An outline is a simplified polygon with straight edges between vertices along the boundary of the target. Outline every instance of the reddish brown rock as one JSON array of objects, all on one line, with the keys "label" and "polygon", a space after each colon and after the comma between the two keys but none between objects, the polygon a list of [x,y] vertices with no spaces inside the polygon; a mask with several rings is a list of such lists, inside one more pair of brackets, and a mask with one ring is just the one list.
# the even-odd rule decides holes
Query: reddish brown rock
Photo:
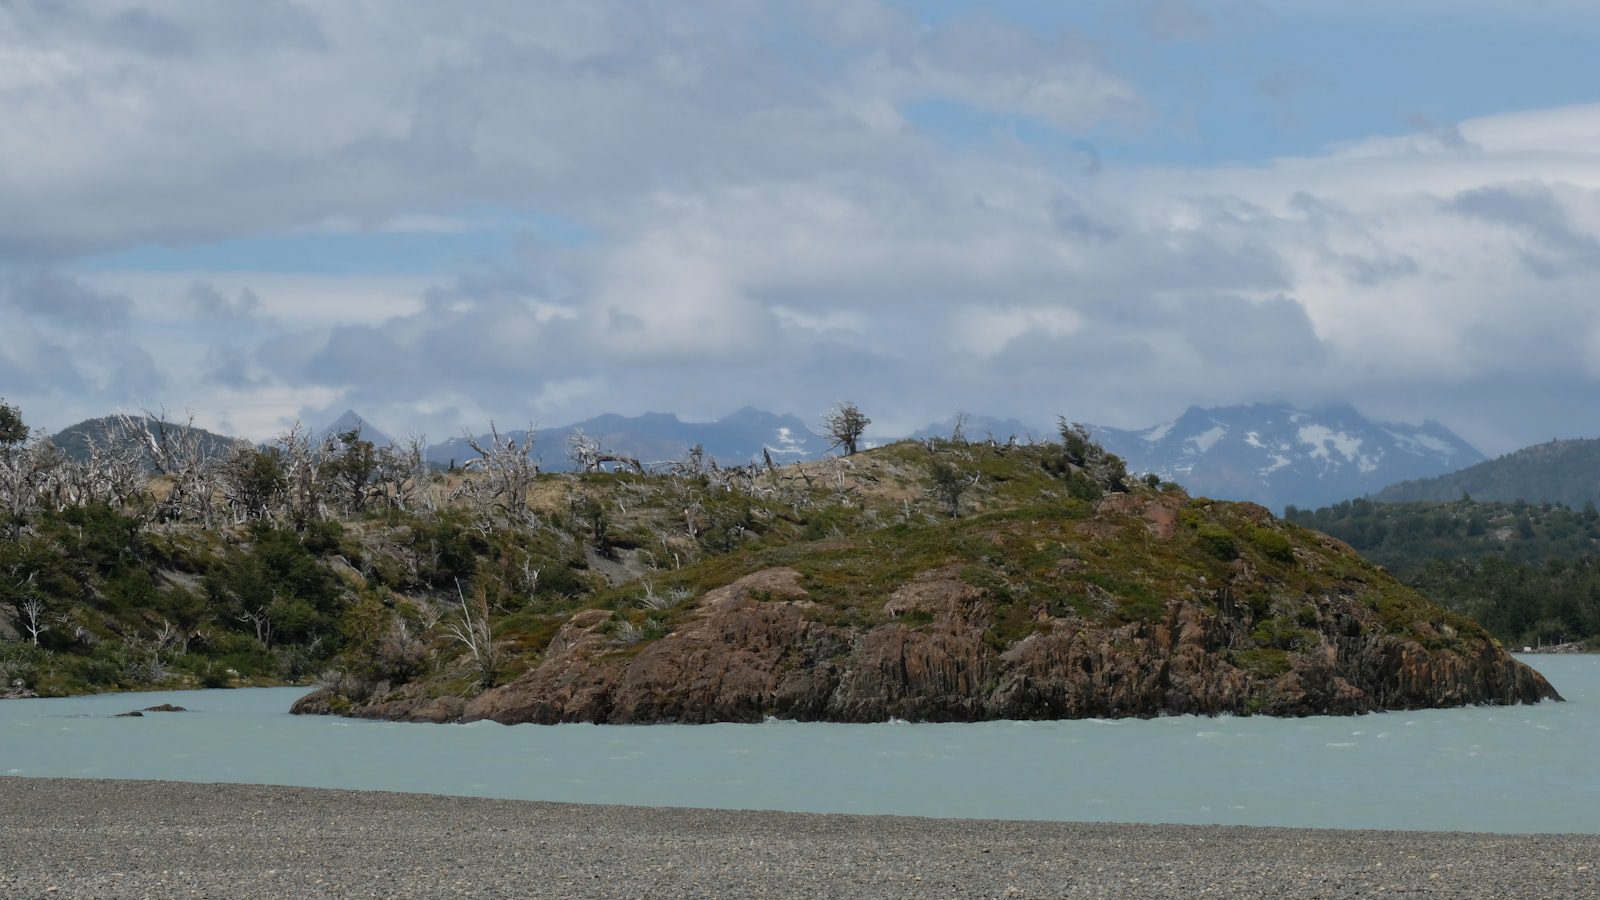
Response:
[{"label": "reddish brown rock", "polygon": [[[986,592],[961,580],[958,567],[927,572],[897,590],[883,603],[880,625],[852,628],[821,622],[796,570],[765,569],[706,594],[679,628],[641,648],[620,646],[609,630],[612,612],[581,611],[561,628],[536,666],[522,676],[470,699],[425,696],[417,685],[380,691],[348,714],[415,721],[584,722],[618,723],[759,721],[766,717],[833,721],[1038,719],[1264,712],[1277,715],[1350,714],[1374,710],[1559,699],[1544,679],[1486,639],[1456,641],[1455,649],[1428,650],[1414,639],[1385,634],[1375,612],[1354,596],[1339,594],[1319,598],[1311,645],[1285,650],[1254,646],[1240,622],[1220,606],[1191,599],[1169,601],[1162,621],[1114,625],[1038,614],[1033,633],[1002,647],[993,633],[993,605]],[[295,712],[335,712],[327,692],[315,692],[297,704]]]}]

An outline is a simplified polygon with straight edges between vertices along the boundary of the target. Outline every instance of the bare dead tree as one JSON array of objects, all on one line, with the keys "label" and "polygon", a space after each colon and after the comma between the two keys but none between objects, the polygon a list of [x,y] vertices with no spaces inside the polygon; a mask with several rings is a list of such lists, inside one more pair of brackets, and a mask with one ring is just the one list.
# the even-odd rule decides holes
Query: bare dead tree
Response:
[{"label": "bare dead tree", "polygon": [[470,434],[465,436],[468,444],[480,457],[466,462],[466,468],[484,472],[489,497],[496,506],[512,519],[523,520],[531,516],[527,506],[532,487],[540,470],[532,455],[537,432],[530,424],[521,442],[509,436],[501,436],[492,420],[486,445]]},{"label": "bare dead tree", "polygon": [[280,452],[285,484],[285,511],[294,521],[305,522],[322,518],[325,512],[324,488],[322,482],[322,465],[325,457],[303,424],[296,420],[288,430],[277,437],[275,443]]},{"label": "bare dead tree", "polygon": [[248,607],[241,605],[236,605],[234,612],[234,618],[239,622],[252,625],[254,630],[256,639],[263,649],[271,649],[273,623],[270,608],[265,606],[259,607]]},{"label": "bare dead tree", "polygon": [[83,484],[83,503],[103,502],[121,509],[129,508],[137,497],[147,489],[148,479],[141,446],[114,426],[90,432],[86,437],[87,460],[79,467]]},{"label": "bare dead tree", "polygon": [[605,450],[598,439],[590,437],[580,429],[574,429],[567,439],[567,450],[569,458],[585,473],[604,471],[607,465],[645,475],[645,466],[637,459]]},{"label": "bare dead tree", "polygon": [[526,557],[523,562],[520,573],[519,589],[527,598],[534,598],[539,588],[539,581],[542,569],[531,565],[531,557]]},{"label": "bare dead tree", "polygon": [[170,422],[166,409],[155,412],[144,410],[142,418],[121,414],[115,418],[116,426],[127,435],[143,442],[147,461],[154,471],[169,480],[169,488],[157,505],[158,517],[171,519],[192,519],[205,524],[211,523],[219,490],[218,478],[219,460],[214,460],[200,430],[195,427],[192,413],[183,423]]},{"label": "bare dead tree", "polygon": [[32,431],[25,423],[19,410],[0,399],[0,511],[5,514],[5,527],[12,540],[17,539],[31,501],[32,487],[24,460]]},{"label": "bare dead tree", "polygon": [[672,462],[669,466],[668,470],[671,475],[681,478],[697,478],[705,473],[708,463],[714,465],[715,461],[709,458],[701,444],[696,444],[685,452],[681,458]]},{"label": "bare dead tree", "polygon": [[404,510],[420,503],[427,505],[433,500],[430,490],[434,473],[427,464],[425,457],[426,440],[421,434],[413,434],[400,446],[386,446],[378,449],[376,482],[381,495],[396,508]]},{"label": "bare dead tree", "polygon": [[37,646],[41,635],[49,631],[53,624],[47,613],[47,608],[43,601],[37,597],[28,597],[19,607],[19,623],[21,630],[26,632],[32,644]]},{"label": "bare dead tree", "polygon": [[444,632],[465,648],[472,662],[480,688],[493,687],[500,661],[500,651],[494,641],[488,619],[489,615],[487,599],[481,586],[476,587],[470,601],[457,580],[456,585],[459,603],[459,618],[444,624]]},{"label": "bare dead tree", "polygon": [[26,444],[13,449],[0,464],[0,485],[5,506],[13,515],[17,528],[30,511],[41,509],[60,510],[73,503],[73,479],[67,459],[46,437],[38,436]]},{"label": "bare dead tree", "polygon": [[172,623],[163,617],[160,629],[155,630],[154,640],[159,653],[174,652],[178,655],[186,655],[192,634],[184,629]]}]

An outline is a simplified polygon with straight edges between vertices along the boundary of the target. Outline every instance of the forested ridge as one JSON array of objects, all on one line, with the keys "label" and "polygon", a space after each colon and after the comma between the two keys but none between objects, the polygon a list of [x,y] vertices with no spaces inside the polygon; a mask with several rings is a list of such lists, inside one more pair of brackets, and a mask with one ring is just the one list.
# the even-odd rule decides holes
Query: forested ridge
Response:
[{"label": "forested ridge", "polygon": [[1466,495],[1485,501],[1563,504],[1577,509],[1600,501],[1600,439],[1565,439],[1538,444],[1438,477],[1405,481],[1391,485],[1375,494],[1371,499],[1387,503],[1427,502],[1450,503]]},{"label": "forested ridge", "polygon": [[1465,496],[1449,502],[1384,503],[1361,499],[1315,510],[1287,509],[1286,519],[1337,537],[1438,602],[1474,617],[1504,642],[1517,646],[1584,641],[1595,643],[1600,633],[1600,513],[1591,501],[1576,509],[1555,503],[1485,502]]}]

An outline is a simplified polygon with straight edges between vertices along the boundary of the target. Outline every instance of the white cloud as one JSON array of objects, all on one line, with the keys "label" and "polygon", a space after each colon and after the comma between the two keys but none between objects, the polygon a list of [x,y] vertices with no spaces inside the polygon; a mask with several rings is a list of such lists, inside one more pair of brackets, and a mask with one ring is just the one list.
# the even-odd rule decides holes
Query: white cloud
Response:
[{"label": "white cloud", "polygon": [[[182,0],[149,12],[104,0],[67,8],[26,2],[0,9],[0,114],[0,209],[31,209],[26,221],[0,216],[0,256],[63,256],[143,242],[192,242],[339,221],[377,225],[447,206],[529,204],[583,216],[609,200],[667,186],[768,177],[836,165],[893,167],[920,143],[909,131],[883,132],[898,103],[941,98],[1064,124],[1084,125],[1138,103],[1131,87],[1085,49],[992,23],[887,31],[873,23],[896,15],[863,3],[818,21],[819,34],[795,32],[782,4],[732,2],[696,5],[601,1],[475,3],[470,15],[418,0],[380,4],[263,2],[229,12],[202,0]],[[836,47],[841,27],[847,34],[895,35],[890,43]]]},{"label": "white cloud", "polygon": [[[487,418],[561,420],[609,409],[715,415],[747,402],[811,413],[836,395],[858,398],[883,423],[941,419],[956,406],[1043,421],[1057,412],[1111,425],[1147,425],[1192,402],[1348,399],[1395,418],[1435,415],[1499,450],[1598,381],[1594,336],[1600,328],[1600,106],[1527,111],[1358,140],[1315,154],[1257,165],[1190,168],[1083,166],[1028,146],[952,147],[917,129],[916,105],[931,100],[1037,125],[1080,154],[1079,131],[1138,124],[1145,102],[1111,57],[1072,33],[1040,35],[984,18],[918,25],[889,5],[817,3],[481,3],[468,15],[430,3],[252,5],[248,13],[191,0],[148,11],[105,1],[58,12],[30,3],[0,8],[0,200],[0,232],[0,258],[69,270],[83,254],[150,243],[177,246],[251,234],[459,234],[544,214],[577,224],[582,240],[525,242],[514,255],[452,278],[233,272],[101,272],[62,281],[11,279],[1,315],[0,384],[59,415],[97,412],[133,391],[204,409],[258,435],[290,414],[352,403],[386,427],[447,433]],[[1176,38],[1207,33],[1189,4],[1155,3],[1156,27]],[[117,345],[90,328],[121,315]],[[217,293],[196,320],[195,281]],[[105,315],[69,322],[70,303]]]}]

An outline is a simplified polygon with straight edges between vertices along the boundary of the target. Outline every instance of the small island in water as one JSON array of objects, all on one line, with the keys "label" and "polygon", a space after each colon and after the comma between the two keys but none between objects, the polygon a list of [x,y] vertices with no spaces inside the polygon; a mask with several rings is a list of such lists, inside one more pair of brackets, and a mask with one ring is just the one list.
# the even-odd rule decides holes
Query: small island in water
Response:
[{"label": "small island in water", "polygon": [[[815,462],[722,466],[697,450],[657,466],[613,454],[581,435],[566,447],[580,471],[542,474],[532,461],[533,433],[484,443],[464,469],[428,467],[416,452],[364,441],[357,429],[316,442],[295,431],[266,447],[206,444],[182,428],[130,418],[86,462],[13,440],[8,466],[31,460],[40,484],[56,485],[58,502],[17,494],[6,563],[18,576],[4,661],[14,693],[319,680],[294,712],[422,721],[656,723],[1036,719],[1204,714],[1306,715],[1559,700],[1554,689],[1470,619],[1435,605],[1335,539],[1278,519],[1261,506],[1193,498],[1175,484],[1130,477],[1122,463],[1070,424],[1051,442],[912,440]],[[145,477],[93,477],[132,435]]]},{"label": "small island in water", "polygon": [[[295,711],[428,721],[571,722],[754,722],[768,717],[822,721],[1041,719],[1159,715],[1167,713],[1305,715],[1559,699],[1543,678],[1511,657],[1474,622],[1433,605],[1332,538],[1279,521],[1259,505],[1193,499],[1176,486],[1129,482],[1114,459],[1092,447],[1075,455],[1060,443],[1025,446],[908,442],[809,467],[757,474],[747,495],[695,481],[689,506],[742,518],[754,539],[694,563],[616,586],[568,610],[507,615],[498,633],[521,642],[493,681],[469,685],[462,658],[402,683],[331,685],[303,699]],[[577,493],[631,517],[621,528],[657,535],[677,524],[684,484],[625,477],[571,481],[545,507],[554,514]],[[607,547],[615,559],[650,557],[650,540]],[[972,489],[936,502],[951,478]],[[786,501],[779,485],[807,482]]]}]

